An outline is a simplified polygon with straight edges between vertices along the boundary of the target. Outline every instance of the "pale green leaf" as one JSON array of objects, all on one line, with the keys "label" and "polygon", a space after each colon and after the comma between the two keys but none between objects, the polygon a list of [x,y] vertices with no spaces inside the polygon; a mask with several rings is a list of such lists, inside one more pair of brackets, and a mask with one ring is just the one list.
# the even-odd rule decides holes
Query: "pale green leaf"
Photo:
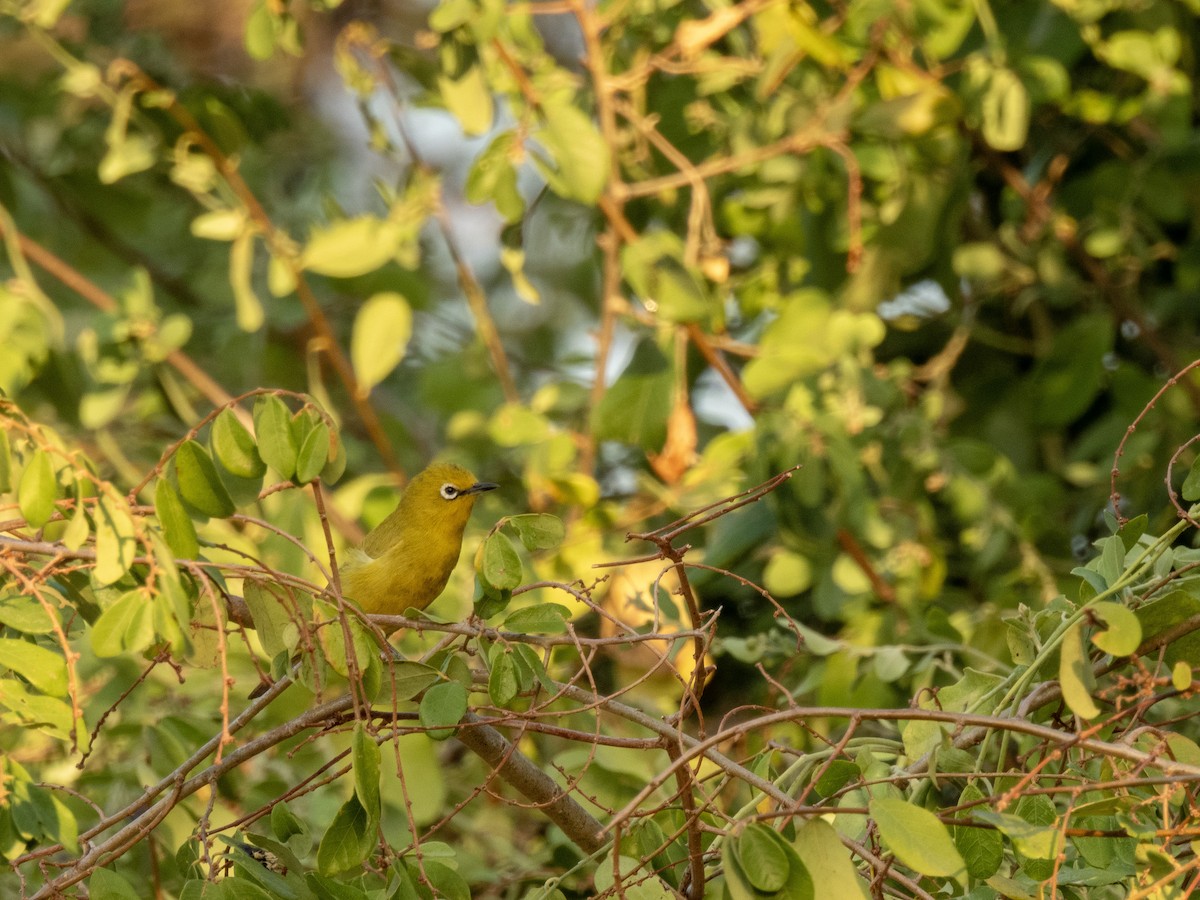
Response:
[{"label": "pale green leaf", "polygon": [[1060,669],[1059,676],[1063,697],[1069,708],[1077,715],[1086,719],[1094,718],[1100,715],[1100,709],[1091,697],[1091,690],[1094,685],[1094,679],[1089,660],[1085,651],[1082,636],[1082,625],[1078,623],[1068,630],[1064,636],[1060,649]]},{"label": "pale green leaf", "polygon": [[965,885],[967,876],[965,863],[953,842],[947,828],[932,812],[901,799],[882,797],[872,800],[869,805],[870,815],[874,818],[883,843],[906,866],[921,874],[936,877],[951,877]]},{"label": "pale green leaf", "polygon": [[370,216],[341,220],[314,231],[302,253],[300,261],[301,267],[318,274],[342,278],[354,277],[376,270],[391,260],[397,252],[402,235],[398,227],[389,221]]},{"label": "pale green leaf", "polygon": [[1103,651],[1117,657],[1129,656],[1135,652],[1142,639],[1141,625],[1135,613],[1123,604],[1112,602],[1098,602],[1089,608],[1105,628],[1092,633],[1092,642]]},{"label": "pale green leaf", "polygon": [[396,292],[384,292],[373,295],[363,304],[355,318],[351,340],[351,358],[361,392],[367,393],[388,376],[403,359],[412,333],[412,311],[406,299]]},{"label": "pale green leaf", "polygon": [[39,528],[46,524],[54,513],[57,490],[57,483],[49,452],[39,449],[33,455],[23,470],[18,488],[18,504],[22,515],[31,528]]},{"label": "pale green leaf", "polygon": [[127,653],[139,652],[149,646],[154,637],[152,610],[145,596],[140,591],[130,591],[125,594],[103,612],[92,627],[90,637],[93,651],[100,657],[112,657]]},{"label": "pale green leaf", "polygon": [[67,690],[67,664],[61,655],[46,648],[24,640],[9,638],[0,638],[0,667],[8,668],[25,678],[36,688],[46,694],[57,696],[65,695]]}]

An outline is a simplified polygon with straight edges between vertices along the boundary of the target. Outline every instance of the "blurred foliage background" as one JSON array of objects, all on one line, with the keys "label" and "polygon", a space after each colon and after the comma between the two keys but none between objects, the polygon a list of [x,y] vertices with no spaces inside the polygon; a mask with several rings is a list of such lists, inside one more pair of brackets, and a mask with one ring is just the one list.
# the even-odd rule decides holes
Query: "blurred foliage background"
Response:
[{"label": "blurred foliage background", "polygon": [[[704,611],[720,610],[702,710],[714,719],[742,703],[904,707],[917,692],[956,681],[967,664],[995,674],[1013,666],[1004,619],[1079,594],[1074,570],[1109,531],[1104,512],[1148,516],[1151,535],[1176,521],[1163,484],[1169,458],[1195,433],[1200,381],[1193,372],[1150,401],[1195,356],[1200,328],[1200,140],[1197,120],[1197,0],[1068,0],[1004,3],[609,0],[294,3],[0,0],[0,380],[11,451],[9,532],[33,537],[18,489],[39,448],[51,447],[58,512],[107,493],[147,505],[173,445],[214,409],[257,387],[303,393],[333,418],[346,473],[328,488],[336,543],[353,542],[391,510],[396,486],[436,455],[503,485],[483,500],[465,553],[501,514],[552,512],[568,525],[561,548],[525,558],[526,581],[584,582],[586,598],[635,627],[651,616],[660,562],[626,568],[592,590],[600,564],[654,551],[625,539],[799,466],[775,492],[688,534],[693,583]],[[85,767],[74,788],[114,809],[178,764],[225,709],[205,677],[180,680],[131,653],[102,659],[84,647],[76,714],[89,732],[126,689],[136,690],[91,748],[109,762]],[[325,541],[309,492],[263,491],[262,477],[235,504],[282,534],[219,515],[198,525],[204,558],[314,577]],[[481,803],[470,828],[456,827],[461,875],[474,885],[564,864],[564,845],[505,860]],[[2,693],[6,753],[23,766],[68,765],[62,730],[26,743],[39,726],[26,701]],[[423,827],[459,799],[427,739],[410,740],[412,815]],[[262,761],[222,803],[251,810],[278,796],[317,750]],[[644,659],[619,652],[597,662],[602,692],[639,677]],[[456,621],[473,610],[467,565],[432,611]],[[195,595],[175,646],[192,666],[215,652],[197,631]],[[651,711],[677,709],[680,684],[641,683],[634,696]],[[239,689],[255,684],[254,653],[238,644],[224,663]],[[167,855],[186,842],[199,812],[168,817]],[[581,630],[602,633],[593,605],[560,592]],[[313,792],[306,817],[327,822],[334,792]],[[779,619],[780,609],[823,642],[805,649]],[[10,556],[5,602],[30,594]],[[403,843],[408,821],[402,808],[384,834]],[[90,575],[54,589],[73,604]],[[42,522],[44,540],[60,541],[67,520]],[[0,852],[25,847],[10,823]]]}]

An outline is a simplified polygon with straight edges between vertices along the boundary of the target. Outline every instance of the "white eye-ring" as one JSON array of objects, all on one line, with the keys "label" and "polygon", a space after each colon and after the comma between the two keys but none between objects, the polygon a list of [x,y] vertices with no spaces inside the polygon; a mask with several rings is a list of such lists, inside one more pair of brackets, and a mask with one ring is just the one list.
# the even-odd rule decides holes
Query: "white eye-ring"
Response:
[{"label": "white eye-ring", "polygon": [[440,491],[440,495],[445,499],[449,501],[454,499],[461,493],[459,489],[449,482],[442,485]]}]

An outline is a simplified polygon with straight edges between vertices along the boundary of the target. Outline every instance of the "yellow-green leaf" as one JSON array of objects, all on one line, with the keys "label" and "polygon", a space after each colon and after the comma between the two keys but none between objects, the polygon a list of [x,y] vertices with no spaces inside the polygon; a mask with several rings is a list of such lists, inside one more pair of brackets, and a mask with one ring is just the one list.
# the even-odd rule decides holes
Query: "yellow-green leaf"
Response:
[{"label": "yellow-green leaf", "polygon": [[112,584],[124,576],[131,566],[136,555],[138,545],[133,521],[124,499],[111,494],[106,494],[99,501],[94,512],[96,542],[96,564],[93,574],[95,581],[102,586]]},{"label": "yellow-green leaf", "polygon": [[390,374],[403,358],[412,332],[412,311],[406,299],[396,292],[384,292],[373,295],[363,304],[355,318],[351,341],[351,356],[360,391],[368,392]]},{"label": "yellow-green leaf", "polygon": [[1068,630],[1063,639],[1060,649],[1060,682],[1064,700],[1072,711],[1082,718],[1091,719],[1100,715],[1100,710],[1091,696],[1091,689],[1094,685],[1094,678],[1082,639],[1082,625],[1078,623]]},{"label": "yellow-green leaf", "polygon": [[112,657],[127,653],[136,653],[148,647],[154,637],[152,608],[140,591],[130,591],[121,597],[103,612],[92,627],[90,639],[93,650],[99,657]]},{"label": "yellow-green leaf", "polygon": [[239,328],[247,332],[255,332],[263,325],[265,318],[264,309],[253,288],[252,277],[254,250],[254,233],[248,229],[239,233],[234,239],[230,249],[230,284],[234,295],[236,319]]},{"label": "yellow-green leaf", "polygon": [[905,865],[921,874],[936,877],[953,877],[965,886],[967,876],[965,863],[953,842],[947,828],[932,812],[901,799],[880,796],[869,803],[870,814],[875,821],[883,843]]},{"label": "yellow-green leaf", "polygon": [[0,667],[8,668],[24,677],[36,688],[46,694],[58,696],[67,693],[67,664],[61,655],[48,649],[25,640],[9,638],[0,638]]},{"label": "yellow-green leaf", "polygon": [[1107,626],[1105,630],[1099,630],[1093,633],[1092,640],[1095,645],[1105,652],[1117,657],[1129,656],[1135,652],[1142,639],[1141,625],[1135,613],[1123,604],[1111,602],[1101,602],[1094,604],[1091,608],[1096,617]]},{"label": "yellow-green leaf", "polygon": [[302,268],[323,275],[344,278],[359,276],[378,269],[394,257],[398,249],[401,236],[399,229],[389,221],[370,216],[363,216],[357,218],[342,220],[313,232],[301,256],[300,263]]},{"label": "yellow-green leaf", "polygon": [[54,514],[57,485],[54,471],[48,451],[39,449],[34,454],[25,467],[22,473],[18,489],[18,505],[23,517],[31,528],[41,528]]}]

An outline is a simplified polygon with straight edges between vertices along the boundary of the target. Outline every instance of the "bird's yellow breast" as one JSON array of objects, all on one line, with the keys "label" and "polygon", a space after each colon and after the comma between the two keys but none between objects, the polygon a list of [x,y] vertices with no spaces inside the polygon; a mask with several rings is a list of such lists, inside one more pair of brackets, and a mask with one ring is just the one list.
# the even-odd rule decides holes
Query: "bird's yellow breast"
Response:
[{"label": "bird's yellow breast", "polygon": [[403,541],[394,545],[379,557],[373,559],[359,549],[351,553],[341,574],[343,595],[357,603],[365,613],[398,615],[408,608],[424,609],[443,591],[458,559],[459,544],[455,544],[452,552],[431,553],[431,548],[410,546]]}]

